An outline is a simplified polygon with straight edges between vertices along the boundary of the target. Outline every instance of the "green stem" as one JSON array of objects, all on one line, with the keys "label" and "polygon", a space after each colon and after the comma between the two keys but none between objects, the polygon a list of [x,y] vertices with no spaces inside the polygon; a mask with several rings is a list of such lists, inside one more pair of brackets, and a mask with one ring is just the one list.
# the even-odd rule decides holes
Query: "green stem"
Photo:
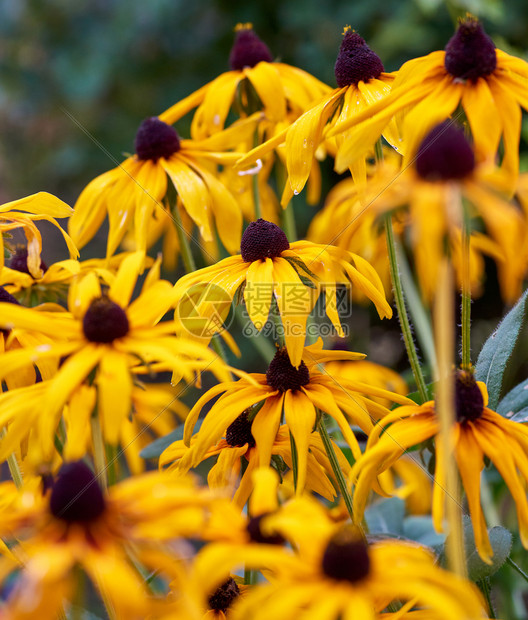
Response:
[{"label": "green stem", "polygon": [[427,401],[427,392],[425,382],[419,362],[406,309],[396,254],[393,228],[391,216],[387,215],[385,219],[386,240],[389,259],[390,270],[393,287],[394,296],[406,349],[411,367],[422,402]]},{"label": "green stem", "polygon": [[353,509],[352,498],[347,486],[347,484],[340,466],[332,443],[324,422],[324,415],[320,413],[319,421],[317,427],[322,440],[341,494],[348,512],[353,522]]},{"label": "green stem", "polygon": [[293,475],[294,483],[294,489],[297,490],[298,472],[298,458],[295,440],[290,429],[290,444],[291,448],[292,466]]},{"label": "green stem", "polygon": [[107,469],[108,473],[108,482],[109,486],[116,484],[118,477],[117,473],[118,471],[118,446],[114,445],[106,444]]},{"label": "green stem", "polygon": [[216,335],[212,337],[210,344],[211,347],[223,361],[229,367],[229,363],[228,361],[226,352],[223,345],[221,341],[221,336]]},{"label": "green stem", "polygon": [[108,486],[105,453],[105,447],[99,418],[97,413],[91,416],[90,421],[94,454],[95,473],[101,487],[105,492]]},{"label": "green stem", "polygon": [[244,584],[247,585],[253,585],[257,583],[257,575],[256,571],[253,570],[245,567],[244,572]]},{"label": "green stem", "polygon": [[176,230],[180,246],[180,250],[185,267],[186,273],[190,273],[196,270],[196,266],[189,242],[189,237],[183,226],[182,220],[177,205],[172,209],[172,213],[176,226]]},{"label": "green stem", "polygon": [[528,574],[523,571],[511,558],[512,557],[508,557],[506,560],[507,563],[522,576],[525,581],[528,582]]},{"label": "green stem", "polygon": [[471,366],[470,335],[471,311],[471,293],[469,267],[470,255],[470,231],[466,216],[463,220],[462,239],[462,306],[461,310],[462,330],[462,369],[468,370]]},{"label": "green stem", "polygon": [[290,202],[282,213],[282,221],[283,229],[287,237],[289,242],[291,243],[297,240],[297,235],[295,219],[295,215],[293,209],[293,204],[290,200]]},{"label": "green stem", "polygon": [[396,253],[398,264],[400,268],[403,291],[408,303],[409,311],[416,331],[416,335],[428,365],[432,372],[436,365],[436,354],[431,322],[430,317],[425,309],[414,281],[405,255],[396,239],[395,241]]},{"label": "green stem", "polygon": [[[23,479],[19,464],[16,457],[14,453],[12,453],[8,456],[7,461],[10,473],[14,483],[18,490],[23,486]],[[7,432],[5,428],[1,432],[0,437],[4,438]]]},{"label": "green stem", "polygon": [[488,606],[489,612],[489,618],[496,619],[495,611],[491,600],[490,589],[489,584],[487,578],[485,578],[478,581],[479,587],[484,595]]}]

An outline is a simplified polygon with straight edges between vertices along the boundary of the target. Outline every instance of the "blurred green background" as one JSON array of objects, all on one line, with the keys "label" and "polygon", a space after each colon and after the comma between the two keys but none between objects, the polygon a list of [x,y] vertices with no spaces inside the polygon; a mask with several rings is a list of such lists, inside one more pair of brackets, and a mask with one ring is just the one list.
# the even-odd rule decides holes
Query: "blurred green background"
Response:
[{"label": "blurred green background", "polygon": [[[115,165],[108,153],[120,161],[124,152],[133,150],[134,132],[143,118],[156,114],[229,68],[227,60],[236,22],[253,22],[255,30],[265,40],[276,58],[304,69],[334,86],[333,68],[344,25],[349,24],[360,33],[383,60],[386,70],[397,70],[405,60],[442,48],[453,33],[453,21],[468,10],[481,17],[498,46],[522,55],[527,43],[528,3],[524,0],[460,0],[448,3],[441,0],[392,0],[368,2],[269,0],[242,2],[238,0],[142,0],[2,0],[0,7],[0,194],[1,203],[41,190],[52,191],[72,205],[87,181]],[[185,123],[177,128],[186,137]],[[106,153],[87,134],[104,146]]]}]

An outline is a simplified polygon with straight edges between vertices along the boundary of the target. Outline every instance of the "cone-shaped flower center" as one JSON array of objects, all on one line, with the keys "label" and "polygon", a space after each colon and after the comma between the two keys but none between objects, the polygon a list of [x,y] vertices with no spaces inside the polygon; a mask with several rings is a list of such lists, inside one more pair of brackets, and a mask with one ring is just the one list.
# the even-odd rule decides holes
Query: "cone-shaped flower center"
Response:
[{"label": "cone-shaped flower center", "polygon": [[105,343],[109,343],[118,338],[125,336],[129,330],[129,323],[125,310],[116,303],[110,300],[108,296],[104,295],[93,300],[85,313],[83,320],[83,329],[85,337],[92,342]]},{"label": "cone-shaped flower center", "polygon": [[252,68],[262,61],[267,62],[272,62],[273,58],[268,47],[254,32],[250,24],[242,24],[236,27],[235,41],[231,50],[229,58],[230,66],[232,70],[241,70],[245,67]]},{"label": "cone-shaped flower center", "polygon": [[276,225],[261,218],[249,224],[243,234],[241,242],[241,253],[242,259],[246,262],[251,262],[268,258],[278,257],[285,250],[290,248],[289,242],[284,232]]},{"label": "cone-shaped flower center", "polygon": [[424,139],[418,149],[416,160],[416,170],[419,176],[428,181],[442,181],[462,179],[471,174],[475,167],[475,161],[473,149],[464,134],[463,129],[448,120],[436,126]]},{"label": "cone-shaped flower center", "polygon": [[160,157],[168,158],[180,149],[180,139],[178,134],[173,127],[165,123],[156,117],[151,117],[144,120],[141,124],[136,134],[135,141],[135,151],[139,159],[144,160],[153,160],[155,163]]},{"label": "cone-shaped flower center", "polygon": [[497,62],[495,46],[492,40],[485,32],[477,18],[469,17],[461,21],[456,32],[445,47],[445,68],[454,77],[475,82],[481,77],[485,77],[491,74],[496,68]]},{"label": "cone-shaped flower center", "polygon": [[366,82],[371,79],[378,78],[380,74],[385,70],[380,59],[368,46],[362,37],[352,30],[347,30],[340,47],[334,69],[337,84],[340,88],[353,84],[355,85],[362,81]]},{"label": "cone-shaped flower center", "polygon": [[220,586],[208,600],[209,609],[225,613],[229,608],[234,600],[239,596],[240,592],[238,587],[233,578],[230,578]]},{"label": "cone-shaped flower center", "polygon": [[482,415],[484,407],[484,399],[472,372],[468,371],[458,370],[455,379],[455,397],[456,417],[457,421],[461,423],[478,419]]},{"label": "cone-shaped flower center", "polygon": [[261,520],[271,513],[263,513],[258,516],[250,518],[246,528],[250,538],[254,542],[264,544],[281,545],[285,543],[284,538],[279,534],[263,534],[261,527]]},{"label": "cone-shaped flower center", "polygon": [[266,379],[269,386],[276,390],[283,392],[290,390],[296,390],[309,383],[310,379],[309,370],[303,361],[297,369],[291,364],[286,348],[278,349],[268,368],[266,375]]},{"label": "cone-shaped flower center", "polygon": [[[14,270],[25,273],[30,274],[27,263],[28,255],[28,251],[26,247],[21,246],[17,248],[15,253],[10,260],[9,267]],[[45,263],[41,260],[40,264],[40,268],[43,272],[47,271],[47,267]]]},{"label": "cone-shaped flower center", "polygon": [[367,545],[365,541],[345,529],[337,533],[329,542],[324,552],[322,559],[322,567],[323,573],[332,579],[354,583],[359,581],[366,577],[369,573],[370,567],[370,560]]},{"label": "cone-shaped flower center", "polygon": [[226,441],[229,445],[241,447],[247,444],[251,448],[257,445],[251,431],[252,422],[248,420],[248,415],[247,411],[245,411],[235,419],[228,427],[226,433]]},{"label": "cone-shaped flower center", "polygon": [[93,473],[87,465],[81,461],[75,461],[62,466],[52,488],[50,499],[50,511],[57,518],[70,522],[88,522],[96,519],[105,511],[105,501],[101,490]]}]

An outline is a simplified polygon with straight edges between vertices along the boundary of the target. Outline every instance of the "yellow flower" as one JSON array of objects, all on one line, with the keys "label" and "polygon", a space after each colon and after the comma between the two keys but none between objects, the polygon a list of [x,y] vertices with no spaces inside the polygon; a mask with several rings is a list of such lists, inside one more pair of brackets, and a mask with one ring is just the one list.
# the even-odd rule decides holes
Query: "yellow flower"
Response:
[{"label": "yellow flower", "polygon": [[460,104],[467,118],[474,142],[477,159],[494,161],[502,138],[504,149],[502,168],[513,191],[518,173],[519,159],[518,149],[521,126],[521,107],[528,109],[526,90],[528,86],[528,63],[496,48],[478,20],[469,16],[460,21],[457,31],[447,44],[445,49],[407,62],[399,70],[389,96],[357,115],[351,115],[335,125],[329,135],[347,132],[348,139],[343,142],[336,158],[336,170],[343,171],[358,158],[363,157],[368,147],[377,139],[389,121],[403,112],[402,131],[407,162],[411,160],[418,144],[433,127],[451,116]]},{"label": "yellow flower", "polygon": [[[218,455],[216,463],[210,469],[207,477],[209,488],[234,488],[233,502],[242,509],[253,490],[253,472],[258,468],[260,459],[255,440],[251,432],[250,408],[239,415],[227,428],[222,439],[208,449],[203,456],[202,461]],[[321,439],[317,432],[312,432],[308,438],[307,472],[306,487],[332,502],[336,494],[332,481],[336,484],[333,472]],[[271,449],[271,456],[280,456],[289,469],[293,468],[291,449],[290,430],[287,425],[281,425],[278,430]],[[197,437],[193,437],[188,448],[183,440],[177,441],[167,447],[160,457],[160,468],[172,463],[170,469],[177,468],[179,462],[192,447]],[[334,446],[340,467],[346,477],[350,469],[349,463],[339,448]],[[245,466],[239,481],[243,461]]]},{"label": "yellow flower", "polygon": [[[135,477],[111,487],[107,494],[103,494],[93,473],[83,461],[74,461],[64,465],[47,493],[33,486],[22,489],[17,493],[5,486],[1,490],[2,520],[9,523],[8,540],[16,539],[20,542],[12,549],[23,561],[15,586],[10,592],[4,608],[10,618],[38,618],[54,620],[62,609],[64,601],[72,600],[76,584],[75,567],[80,567],[90,578],[104,598],[114,609],[117,618],[146,618],[153,600],[137,567],[142,566],[152,570],[160,570],[171,579],[176,575],[170,568],[178,559],[176,546],[167,543],[181,537],[199,535],[206,519],[206,509],[210,499],[207,490],[196,488],[190,479],[155,472]],[[0,561],[0,571],[4,577],[11,567],[3,557]]]},{"label": "yellow flower", "polygon": [[[390,92],[394,78],[393,74],[385,73],[381,60],[366,44],[364,40],[354,31],[347,29],[335,65],[335,74],[338,88],[333,90],[296,120],[290,127],[277,134],[267,142],[251,151],[236,164],[239,168],[255,161],[271,150],[277,147],[285,140],[286,162],[289,177],[280,203],[284,206],[291,200],[292,195],[300,193],[304,187],[312,170],[313,162],[317,150],[324,139],[325,130],[329,127],[368,109],[374,102],[385,99]],[[351,172],[356,180],[363,181],[366,176],[366,165],[364,159],[351,162]],[[384,135],[391,144],[400,145],[401,141],[395,121],[391,121],[385,130]],[[348,133],[344,132],[337,137],[337,147],[349,139]],[[366,145],[367,149],[372,149],[377,138]]]},{"label": "yellow flower", "polygon": [[202,344],[174,336],[174,323],[159,321],[174,302],[172,286],[167,281],[159,280],[159,262],[153,267],[146,278],[140,295],[134,301],[130,301],[138,275],[143,265],[144,255],[140,252],[128,256],[122,263],[107,292],[103,292],[98,277],[92,272],[70,285],[68,299],[69,312],[42,312],[9,304],[0,304],[0,325],[39,332],[54,340],[45,345],[6,353],[0,372],[2,376],[32,364],[35,360],[67,358],[47,385],[46,393],[40,405],[39,430],[44,454],[52,452],[54,435],[63,406],[77,387],[96,369],[94,381],[98,388],[99,413],[106,442],[117,444],[122,421],[131,412],[132,371],[137,372],[143,365],[158,370],[176,370],[188,380],[193,380],[194,372],[207,368],[223,379],[228,376],[223,364],[216,355]]},{"label": "yellow flower", "polygon": [[[330,88],[306,72],[284,63],[272,62],[273,58],[266,44],[260,40],[249,23],[236,25],[236,39],[230,54],[231,71],[224,73],[195,93],[200,100],[191,125],[191,134],[194,139],[201,140],[222,130],[229,112],[239,95],[242,110],[261,109],[265,112],[266,118],[273,124],[284,120],[288,113],[298,116],[329,91]],[[174,107],[166,111],[160,118],[171,125],[182,115],[182,105],[178,102]]]},{"label": "yellow flower", "polygon": [[69,217],[72,213],[72,209],[61,200],[46,192],[40,192],[21,199],[0,205],[0,271],[4,265],[4,242],[3,233],[8,233],[12,230],[22,228],[26,237],[28,254],[27,265],[29,273],[35,277],[42,277],[40,253],[42,248],[41,239],[41,234],[34,222],[43,220],[47,221],[59,229],[67,245],[70,257],[77,258],[79,254],[77,249],[71,239],[59,225],[55,219]]},{"label": "yellow flower", "polygon": [[[455,457],[466,494],[474,531],[477,550],[484,561],[490,562],[492,551],[480,502],[480,478],[486,456],[491,460],[505,481],[516,503],[521,541],[528,548],[528,502],[525,491],[526,477],[528,470],[528,429],[521,424],[507,420],[487,407],[487,391],[484,384],[476,381],[470,371],[457,371],[455,384],[456,422],[453,432]],[[356,482],[354,497],[354,517],[359,521],[362,517],[367,499],[372,487],[376,488],[376,477],[388,468],[409,448],[432,438],[436,441],[435,483],[433,489],[433,521],[438,532],[442,529],[445,488],[445,466],[442,460],[442,451],[438,443],[439,423],[436,416],[434,400],[420,405],[406,406],[397,409],[379,423],[369,437],[366,452],[353,467],[351,479]]]},{"label": "yellow flower", "polygon": [[[415,608],[428,610],[430,620],[476,620],[482,617],[484,604],[475,585],[437,567],[433,554],[420,545],[396,540],[384,540],[367,544],[354,528],[336,526],[320,505],[305,498],[297,498],[266,518],[266,529],[277,531],[292,544],[292,551],[278,547],[246,550],[246,554],[237,553],[228,545],[210,545],[196,558],[194,579],[210,588],[226,576],[227,571],[245,561],[250,565],[266,568],[270,583],[253,586],[244,597],[233,603],[230,615],[231,620],[276,618],[280,620],[334,620],[338,617],[366,620],[406,618],[405,609]],[[408,604],[400,614],[380,614],[393,600]]]},{"label": "yellow flower", "polygon": [[358,443],[343,412],[367,434],[372,428],[372,419],[388,414],[388,410],[372,400],[372,396],[387,398],[394,402],[402,403],[410,402],[407,398],[363,383],[345,379],[335,380],[329,374],[318,370],[319,364],[334,359],[360,359],[362,354],[338,351],[324,351],[320,342],[304,349],[303,359],[297,369],[292,365],[285,350],[279,349],[270,364],[266,374],[252,373],[236,382],[221,383],[213,387],[196,402],[185,422],[184,439],[186,445],[190,445],[192,432],[202,408],[212,399],[222,394],[206,415],[192,447],[182,458],[180,462],[183,468],[195,467],[201,462],[209,449],[220,439],[227,428],[249,407],[263,401],[251,424],[251,433],[255,440],[260,466],[268,466],[283,413],[296,445],[298,456],[298,469],[297,492],[301,493],[306,484],[310,438],[317,421],[317,409],[327,413],[335,420],[356,460],[360,455]]},{"label": "yellow flower", "polygon": [[201,238],[207,242],[213,241],[213,218],[222,243],[232,253],[236,252],[240,241],[242,214],[232,194],[216,177],[218,165],[230,166],[240,157],[240,153],[227,151],[237,148],[248,141],[253,132],[258,115],[233,124],[229,129],[203,140],[182,140],[174,128],[156,117],[147,118],[139,127],[135,140],[136,153],[114,169],[99,176],[89,183],[78,198],[69,222],[69,232],[80,248],[93,238],[108,213],[109,227],[107,247],[107,258],[115,252],[128,229],[132,228],[137,249],[146,251],[149,226],[154,219],[164,215],[164,199],[167,193],[170,179],[186,211],[198,228]]},{"label": "yellow flower", "polygon": [[[433,128],[421,142],[412,166],[397,172],[392,165],[381,165],[377,174],[372,177],[367,196],[370,210],[377,214],[386,213],[408,205],[408,218],[402,222],[411,227],[411,239],[418,278],[424,300],[430,302],[434,295],[440,263],[445,253],[446,237],[461,271],[461,232],[465,218],[471,228],[471,218],[478,216],[483,220],[492,243],[481,235],[474,236],[472,246],[496,258],[502,295],[511,304],[519,297],[524,272],[523,251],[526,235],[526,222],[520,211],[502,197],[495,183],[489,180],[485,166],[476,164],[475,154],[462,129],[447,121]],[[470,254],[470,280],[471,276],[471,258]]]},{"label": "yellow flower", "polygon": [[[284,232],[276,224],[260,219],[247,227],[242,238],[241,255],[229,257],[214,265],[186,275],[175,284],[177,293],[189,291],[192,287],[209,283],[233,299],[239,287],[243,286],[243,294],[249,317],[258,330],[262,329],[267,320],[271,305],[275,299],[282,320],[286,345],[292,364],[297,367],[300,363],[305,339],[307,319],[320,293],[325,292],[327,314],[340,336],[342,330],[336,306],[336,284],[352,285],[374,302],[380,317],[392,317],[392,311],[386,300],[382,284],[375,270],[359,256],[331,246],[315,244],[307,241],[300,241],[290,244]],[[218,310],[213,303],[202,312],[214,312]]]}]

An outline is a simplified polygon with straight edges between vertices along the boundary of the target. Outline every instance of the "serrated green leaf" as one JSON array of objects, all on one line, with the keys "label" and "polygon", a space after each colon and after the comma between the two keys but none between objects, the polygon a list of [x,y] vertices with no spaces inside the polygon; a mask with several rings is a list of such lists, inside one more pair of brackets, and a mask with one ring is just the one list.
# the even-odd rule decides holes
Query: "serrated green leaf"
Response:
[{"label": "serrated green leaf", "polygon": [[403,534],[403,523],[405,511],[405,505],[404,501],[395,497],[379,500],[365,511],[365,519],[367,523],[370,534],[388,534],[399,535]]},{"label": "serrated green leaf", "polygon": [[475,372],[476,379],[486,383],[489,396],[489,407],[495,411],[499,401],[504,372],[517,340],[521,326],[524,321],[525,307],[528,294],[528,289],[512,309],[503,319],[485,343],[478,357]]},{"label": "serrated green leaf", "polygon": [[528,379],[515,386],[504,398],[503,398],[497,407],[496,411],[502,416],[518,422],[524,422],[528,420]]}]

